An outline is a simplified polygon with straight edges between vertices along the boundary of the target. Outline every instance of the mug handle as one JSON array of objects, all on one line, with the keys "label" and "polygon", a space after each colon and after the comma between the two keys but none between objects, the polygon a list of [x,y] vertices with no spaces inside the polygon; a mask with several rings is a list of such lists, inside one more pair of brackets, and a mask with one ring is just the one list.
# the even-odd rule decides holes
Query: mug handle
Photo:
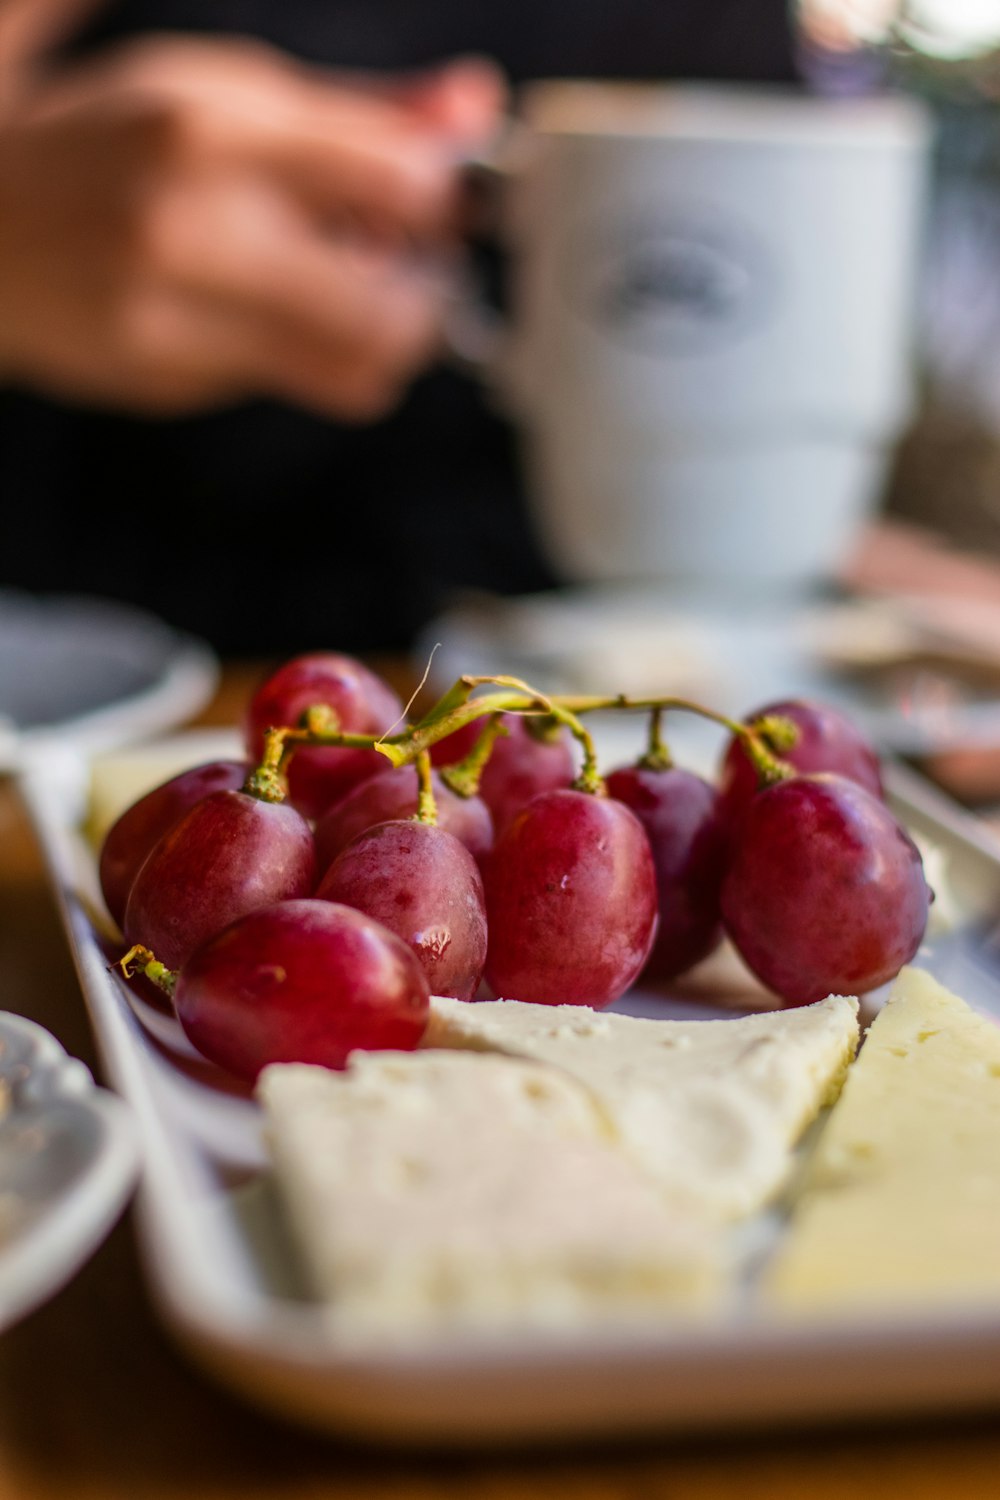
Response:
[{"label": "mug handle", "polygon": [[[451,291],[445,312],[443,339],[445,360],[452,366],[495,387],[502,384],[504,357],[509,331],[505,317],[488,302],[481,279],[468,256],[451,278]],[[510,184],[520,171],[527,147],[527,129],[518,120],[507,118],[491,145],[480,154],[465,158],[459,167],[460,221],[463,237],[471,248],[478,241],[495,241],[502,231],[505,197]]]}]

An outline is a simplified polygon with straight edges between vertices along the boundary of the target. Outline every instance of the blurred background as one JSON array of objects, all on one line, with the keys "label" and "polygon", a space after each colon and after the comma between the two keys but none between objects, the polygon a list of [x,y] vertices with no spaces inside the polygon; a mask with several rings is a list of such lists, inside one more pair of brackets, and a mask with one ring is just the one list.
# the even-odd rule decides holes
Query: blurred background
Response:
[{"label": "blurred background", "polygon": [[[825,106],[907,96],[928,108],[935,128],[930,192],[914,249],[921,270],[908,333],[917,400],[856,541],[811,592],[809,605],[895,602],[895,612],[780,617],[743,645],[789,688],[814,686],[818,638],[825,681],[868,715],[882,737],[913,750],[912,724],[930,704],[991,747],[1000,741],[1000,591],[1000,305],[1000,0],[579,0],[569,21],[557,0],[483,0],[474,7],[436,0],[2,0],[0,7],[0,446],[0,586],[21,614],[4,638],[20,652],[38,617],[22,611],[55,595],[89,595],[140,606],[229,660],[271,658],[322,645],[357,651],[424,654],[435,639],[474,656],[485,641],[495,666],[564,671],[566,642],[588,642],[588,662],[632,689],[672,660],[682,678],[708,680],[727,658],[732,690],[755,694],[729,624],[720,635],[645,578],[634,615],[621,616],[621,590],[593,599],[588,578],[542,534],[524,467],[519,418],[425,326],[431,297],[442,323],[469,272],[503,314],[511,293],[505,250],[467,192],[473,164],[495,166],[497,133],[533,79],[585,78],[782,90]],[[360,399],[332,378],[344,364],[333,304],[293,286],[273,296],[310,351],[294,379],[255,326],[245,360],[174,400],[120,362],[121,341],[135,332],[115,295],[116,276],[150,248],[148,204],[180,215],[166,259],[187,256],[184,310],[205,371],[259,291],[249,284],[220,318],[213,259],[227,237],[192,233],[211,173],[239,152],[224,132],[285,58],[309,64],[309,90],[356,89],[403,106],[439,144],[437,172],[449,195],[447,229],[388,224],[382,208],[319,202],[366,131],[310,135],[308,174],[265,138],[274,121],[268,108],[249,109],[257,130],[255,171],[287,174],[316,242],[402,266],[410,300],[378,326],[386,379]],[[161,157],[139,155],[129,128],[150,100],[196,107],[198,125]],[[282,50],[242,59],[240,88],[228,95],[211,72],[241,36]],[[915,617],[915,600],[958,598],[964,608]],[[687,386],[711,400],[708,366],[693,359]],[[470,55],[481,62],[441,83],[440,64]],[[49,655],[61,653],[70,633],[63,616],[49,631]],[[670,293],[691,291],[690,268],[672,263]],[[165,55],[167,36],[217,50]],[[369,358],[358,298],[354,311],[359,365]],[[916,523],[922,530],[872,531],[872,519]],[[422,334],[400,344],[419,300]],[[733,292],[725,265],[712,295]],[[330,183],[316,165],[328,144]],[[133,235],[125,261],[114,234]]]},{"label": "blurred background", "polygon": [[918,307],[918,347],[923,386],[919,417],[901,448],[886,503],[890,511],[940,528],[962,545],[1000,553],[1000,447],[1000,356],[996,337],[1000,307],[1000,7],[991,0],[803,0],[795,7],[799,64],[806,82],[820,91],[838,94],[890,87],[909,91],[927,100],[936,115],[937,139],[922,291]]}]

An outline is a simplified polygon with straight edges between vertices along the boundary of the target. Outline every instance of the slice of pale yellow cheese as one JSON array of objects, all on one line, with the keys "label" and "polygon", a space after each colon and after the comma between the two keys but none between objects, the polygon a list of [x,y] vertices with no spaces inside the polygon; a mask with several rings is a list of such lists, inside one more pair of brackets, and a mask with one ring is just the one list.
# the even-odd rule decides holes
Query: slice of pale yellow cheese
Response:
[{"label": "slice of pale yellow cheese", "polygon": [[560,1069],[587,1087],[622,1148],[675,1210],[717,1222],[747,1217],[779,1192],[790,1173],[795,1143],[820,1110],[835,1099],[858,1041],[857,1000],[835,996],[807,1007],[717,1020],[680,1021],[637,1018],[575,1006],[550,1006],[510,1001],[469,1003],[434,997],[424,1046],[482,1049],[530,1058]]},{"label": "slice of pale yellow cheese", "polygon": [[710,1307],[726,1286],[722,1239],[670,1212],[631,1161],[615,1148],[588,1092],[568,1076],[527,1061],[469,1053],[354,1053],[345,1072],[285,1063],[264,1069],[258,1086],[276,1178],[315,1290],[327,1304],[330,1319],[342,1330],[407,1334],[446,1326],[506,1326],[519,1322],[565,1325],[601,1316]]},{"label": "slice of pale yellow cheese", "polygon": [[765,1296],[789,1308],[838,1309],[849,1303],[889,1304],[903,1300],[922,1305],[1000,1295],[1000,1025],[977,1013],[921,970],[903,970],[886,1004],[875,1019],[805,1172],[787,1236],[764,1281]]}]

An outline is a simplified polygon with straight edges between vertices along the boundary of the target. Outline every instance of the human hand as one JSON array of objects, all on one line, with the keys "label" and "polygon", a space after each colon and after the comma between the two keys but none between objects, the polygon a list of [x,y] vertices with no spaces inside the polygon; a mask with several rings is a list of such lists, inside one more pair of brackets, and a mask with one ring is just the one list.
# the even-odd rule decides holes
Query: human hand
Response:
[{"label": "human hand", "polygon": [[491,66],[471,61],[389,86],[318,73],[256,43],[153,38],[36,86],[0,123],[0,375],[70,399],[160,413],[191,411],[261,394],[286,399],[337,417],[364,421],[384,413],[437,350],[445,292],[443,267],[454,233],[457,159],[493,133],[502,104],[502,85]]}]

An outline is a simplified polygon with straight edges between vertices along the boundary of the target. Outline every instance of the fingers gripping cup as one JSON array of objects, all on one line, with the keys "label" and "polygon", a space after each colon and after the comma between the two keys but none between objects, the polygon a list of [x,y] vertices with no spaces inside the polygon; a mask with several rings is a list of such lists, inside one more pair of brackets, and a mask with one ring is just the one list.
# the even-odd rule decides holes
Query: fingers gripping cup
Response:
[{"label": "fingers gripping cup", "polygon": [[545,83],[528,91],[514,165],[505,173],[502,224],[512,263],[511,322],[494,375],[505,405],[521,429],[530,490],[543,540],[566,577],[579,581],[654,580],[693,589],[796,594],[831,576],[878,500],[893,447],[910,418],[914,396],[911,343],[930,128],[924,110],[908,99],[821,100],[789,92],[705,87]]}]

